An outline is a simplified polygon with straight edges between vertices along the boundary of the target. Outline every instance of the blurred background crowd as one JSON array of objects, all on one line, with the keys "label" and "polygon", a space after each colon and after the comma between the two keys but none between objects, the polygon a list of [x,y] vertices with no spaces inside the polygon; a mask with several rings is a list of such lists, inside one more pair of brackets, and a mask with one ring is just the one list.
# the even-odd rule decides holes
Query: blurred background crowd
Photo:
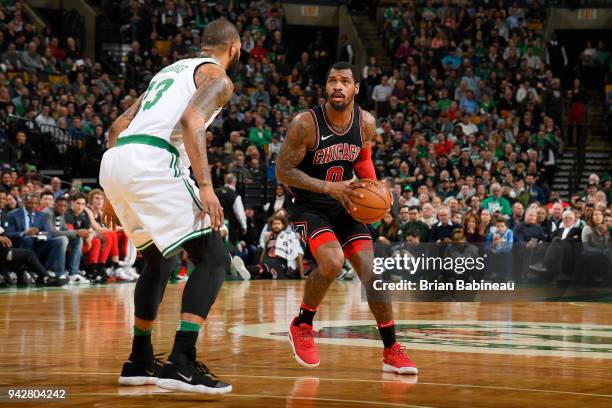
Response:
[{"label": "blurred background crowd", "polygon": [[[0,209],[4,252],[0,253],[2,282],[54,284],[137,279],[138,256],[122,232],[106,229],[102,216],[103,192],[96,189],[99,164],[106,147],[109,126],[144,91],[155,72],[179,59],[198,56],[202,28],[217,17],[234,21],[242,35],[242,61],[230,102],[208,129],[207,137],[213,182],[226,208],[226,242],[231,253],[250,266],[258,266],[254,278],[303,277],[309,272],[308,251],[298,261],[279,258],[274,249],[281,232],[292,230],[286,219],[286,208],[292,204],[289,192],[274,179],[275,160],[289,124],[296,113],[325,102],[325,71],[333,62],[341,60],[357,64],[362,50],[341,31],[332,36],[323,28],[309,27],[298,40],[288,27],[282,4],[266,1],[133,0],[129,1],[93,1],[116,31],[123,45],[120,53],[100,53],[100,60],[85,54],[81,38],[60,34],[52,24],[37,29],[21,1],[0,1]],[[538,252],[547,259],[527,265],[532,273],[546,273],[560,241],[582,242],[578,258],[611,271],[612,189],[609,160],[592,173],[589,166],[589,107],[595,104],[608,125],[612,117],[612,59],[606,41],[593,38],[566,49],[554,34],[545,34],[550,5],[539,1],[418,0],[393,2],[353,1],[343,6],[358,19],[374,27],[377,54],[371,52],[359,67],[362,74],[358,102],[377,116],[377,135],[372,144],[376,171],[395,195],[392,211],[380,222],[370,226],[379,254],[402,242],[483,242],[482,251],[496,252],[508,242],[549,243]],[[563,191],[557,190],[563,163],[571,165]],[[610,127],[600,141],[609,159]],[[177,257],[177,268],[183,275],[188,266],[184,257]],[[351,277],[348,266],[341,276]]]}]

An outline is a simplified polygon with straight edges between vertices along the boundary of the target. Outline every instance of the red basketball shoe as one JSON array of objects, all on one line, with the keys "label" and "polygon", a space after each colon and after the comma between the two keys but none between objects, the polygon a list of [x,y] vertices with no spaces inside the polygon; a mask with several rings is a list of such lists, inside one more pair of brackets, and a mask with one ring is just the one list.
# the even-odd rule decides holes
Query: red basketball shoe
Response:
[{"label": "red basketball shoe", "polygon": [[311,367],[313,368],[318,366],[320,362],[319,354],[314,343],[313,328],[312,326],[302,322],[299,326],[294,326],[293,323],[297,317],[291,322],[289,333],[289,340],[291,344],[296,361],[300,364],[306,367]]},{"label": "red basketball shoe", "polygon": [[418,374],[418,370],[416,366],[405,353],[405,347],[396,342],[390,347],[384,349],[383,356],[383,371],[388,372],[393,372],[399,374]]}]

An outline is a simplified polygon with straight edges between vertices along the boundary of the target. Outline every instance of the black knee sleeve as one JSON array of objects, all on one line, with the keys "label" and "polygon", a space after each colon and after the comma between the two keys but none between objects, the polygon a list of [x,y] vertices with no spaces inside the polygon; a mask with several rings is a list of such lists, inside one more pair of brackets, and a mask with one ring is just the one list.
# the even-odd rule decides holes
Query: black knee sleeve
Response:
[{"label": "black knee sleeve", "polygon": [[135,316],[140,319],[154,321],[156,318],[158,311],[168,280],[173,269],[177,264],[176,256],[169,258],[165,258],[154,244],[142,251],[145,262],[145,267],[141,273],[136,285],[134,297],[135,309]]},{"label": "black knee sleeve", "polygon": [[226,249],[222,239],[218,232],[213,232],[190,241],[182,246],[188,253],[195,266],[187,282],[183,293],[181,313],[190,313],[201,317],[206,318],[218,294],[229,269],[230,263],[230,257]]}]

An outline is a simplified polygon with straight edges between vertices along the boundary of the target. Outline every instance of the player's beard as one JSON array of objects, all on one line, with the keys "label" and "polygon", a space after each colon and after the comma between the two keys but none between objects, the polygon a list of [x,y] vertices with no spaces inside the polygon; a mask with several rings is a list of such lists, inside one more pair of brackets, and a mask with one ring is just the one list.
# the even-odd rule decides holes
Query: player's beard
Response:
[{"label": "player's beard", "polygon": [[347,110],[354,98],[354,96],[350,97],[345,96],[344,94],[344,98],[341,103],[334,103],[330,94],[327,94],[327,99],[332,109],[333,109],[339,112],[342,112]]},{"label": "player's beard", "polygon": [[237,54],[236,54],[230,62],[226,70],[226,73],[230,79],[232,79],[236,76],[239,71],[240,65],[240,61]]}]

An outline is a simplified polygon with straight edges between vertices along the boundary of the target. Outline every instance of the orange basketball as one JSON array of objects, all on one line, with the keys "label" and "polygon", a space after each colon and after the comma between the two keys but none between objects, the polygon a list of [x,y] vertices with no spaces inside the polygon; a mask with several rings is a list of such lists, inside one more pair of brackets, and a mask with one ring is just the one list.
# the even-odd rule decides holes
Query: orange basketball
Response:
[{"label": "orange basketball", "polygon": [[[363,194],[363,198],[354,197],[350,200],[355,204],[356,210],[349,209],[350,215],[356,220],[368,224],[381,220],[390,209],[393,202],[393,198],[391,193],[382,181],[368,179],[356,181],[352,184],[360,186],[353,190],[358,193]],[[360,187],[362,183],[365,187]]]}]

